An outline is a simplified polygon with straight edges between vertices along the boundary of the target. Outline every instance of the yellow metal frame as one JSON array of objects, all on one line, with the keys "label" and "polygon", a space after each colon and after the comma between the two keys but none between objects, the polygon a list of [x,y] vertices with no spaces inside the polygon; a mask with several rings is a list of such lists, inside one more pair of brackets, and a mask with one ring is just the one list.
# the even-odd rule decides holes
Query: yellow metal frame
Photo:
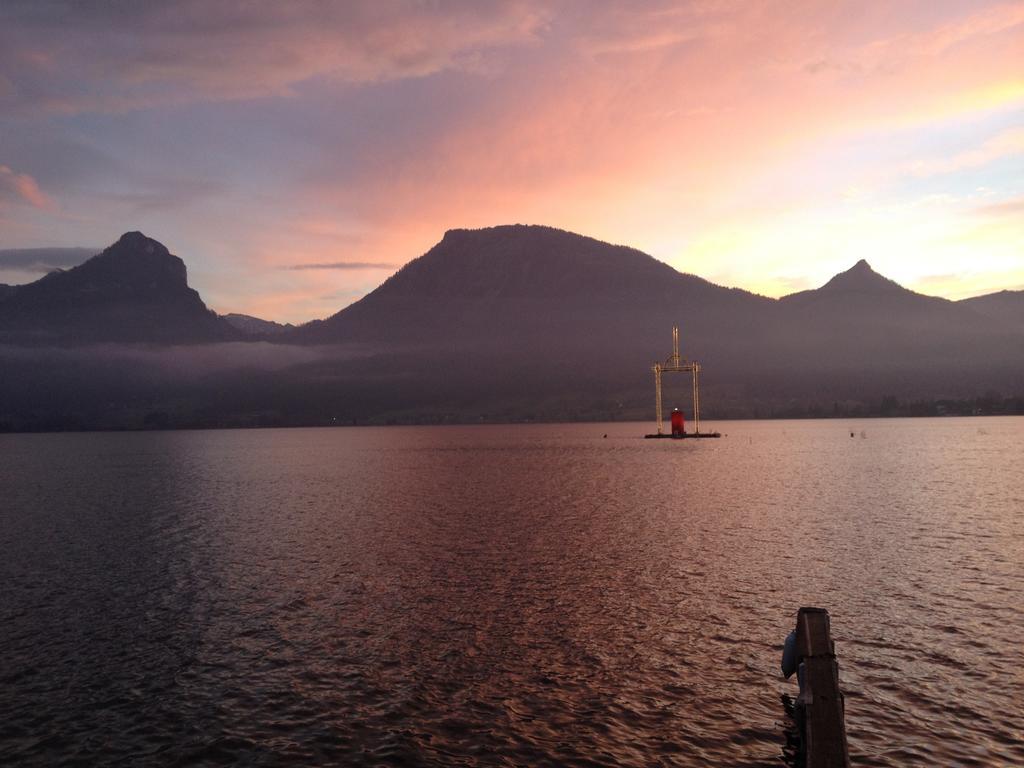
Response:
[{"label": "yellow metal frame", "polygon": [[657,434],[661,435],[663,431],[662,374],[668,372],[674,372],[691,373],[692,383],[693,421],[695,434],[700,434],[700,413],[699,376],[701,367],[699,363],[682,359],[679,352],[679,336],[678,327],[673,327],[672,331],[673,341],[673,353],[664,363],[658,362],[652,366],[655,378],[656,416]]}]

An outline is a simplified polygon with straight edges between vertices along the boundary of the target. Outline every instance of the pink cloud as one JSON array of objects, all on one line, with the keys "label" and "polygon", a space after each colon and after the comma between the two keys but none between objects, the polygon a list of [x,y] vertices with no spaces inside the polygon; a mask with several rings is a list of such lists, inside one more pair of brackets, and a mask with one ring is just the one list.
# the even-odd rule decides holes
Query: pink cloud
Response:
[{"label": "pink cloud", "polygon": [[914,175],[923,176],[955,172],[961,170],[983,166],[1005,157],[1024,154],[1024,127],[1007,129],[992,137],[979,146],[948,157],[920,161],[910,165],[910,170]]},{"label": "pink cloud", "polygon": [[491,49],[531,43],[543,29],[548,12],[524,0],[495,3],[456,3],[439,6],[402,0],[328,4],[307,0],[265,4],[180,0],[168,3],[61,7],[59,13],[0,8],[0,64],[10,85],[0,89],[0,103],[24,113],[114,112],[160,105],[289,95],[296,84],[321,76],[354,84],[424,76],[448,69],[475,69]]},{"label": "pink cloud", "polygon": [[5,165],[0,165],[0,206],[26,205],[43,210],[53,210],[56,206],[53,200],[42,191],[34,178],[27,174],[18,173]]},{"label": "pink cloud", "polygon": [[1024,196],[1017,197],[981,206],[975,209],[975,213],[985,216],[1002,217],[1013,217],[1016,221],[1024,220]]},{"label": "pink cloud", "polygon": [[864,54],[865,59],[874,61],[876,65],[886,60],[905,59],[912,57],[931,57],[940,56],[956,45],[1002,32],[1024,24],[1024,3],[1009,3],[986,8],[932,28],[900,35],[878,41],[865,49]]}]

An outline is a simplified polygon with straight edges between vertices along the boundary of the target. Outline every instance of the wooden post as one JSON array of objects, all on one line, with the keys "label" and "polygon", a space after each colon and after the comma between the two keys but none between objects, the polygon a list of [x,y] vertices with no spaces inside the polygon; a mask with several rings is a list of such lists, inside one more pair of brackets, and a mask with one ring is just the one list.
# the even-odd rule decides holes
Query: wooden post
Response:
[{"label": "wooden post", "polygon": [[833,642],[830,636],[830,619],[827,609],[804,607],[798,611],[796,630],[797,664],[803,666],[801,696],[796,703],[802,712],[801,725],[806,768],[849,768],[850,764],[844,720],[844,701],[839,686],[839,677]]}]

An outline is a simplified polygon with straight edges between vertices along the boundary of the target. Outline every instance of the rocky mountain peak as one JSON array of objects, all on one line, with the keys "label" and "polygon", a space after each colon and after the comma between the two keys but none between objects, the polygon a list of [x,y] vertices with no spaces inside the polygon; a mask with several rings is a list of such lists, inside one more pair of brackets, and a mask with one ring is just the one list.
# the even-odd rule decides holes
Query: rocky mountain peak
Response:
[{"label": "rocky mountain peak", "polygon": [[160,286],[171,288],[187,288],[187,270],[183,260],[169,252],[163,244],[137,231],[125,232],[115,243],[78,268],[92,276],[122,284],[131,284],[153,288]]},{"label": "rocky mountain peak", "polygon": [[824,285],[821,290],[828,291],[851,291],[866,292],[889,291],[902,291],[906,290],[897,283],[876,272],[865,259],[860,259],[857,263],[847,270],[835,276]]}]

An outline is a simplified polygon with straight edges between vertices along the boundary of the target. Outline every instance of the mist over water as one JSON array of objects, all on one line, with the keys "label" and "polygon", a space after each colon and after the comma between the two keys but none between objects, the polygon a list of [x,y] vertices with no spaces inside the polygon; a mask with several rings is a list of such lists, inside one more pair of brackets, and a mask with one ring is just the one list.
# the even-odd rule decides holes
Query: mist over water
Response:
[{"label": "mist over water", "polygon": [[802,604],[831,610],[853,763],[868,766],[1024,764],[1024,564],[1024,478],[1020,471],[1024,419],[977,419],[718,423],[723,440],[680,442],[639,440],[649,425],[617,424],[28,435],[0,435],[0,762],[17,765],[239,763],[263,765],[315,764],[772,766],[780,763],[786,722],[780,696],[797,688],[779,677],[780,646]]},{"label": "mist over water", "polygon": [[28,361],[60,365],[88,363],[97,366],[149,366],[166,375],[176,375],[181,379],[199,378],[213,374],[228,372],[281,370],[292,366],[325,361],[346,361],[370,354],[371,350],[366,346],[342,345],[316,347],[269,343],[265,341],[241,341],[191,345],[97,344],[78,347],[24,347],[0,344],[0,363],[18,363]]}]

